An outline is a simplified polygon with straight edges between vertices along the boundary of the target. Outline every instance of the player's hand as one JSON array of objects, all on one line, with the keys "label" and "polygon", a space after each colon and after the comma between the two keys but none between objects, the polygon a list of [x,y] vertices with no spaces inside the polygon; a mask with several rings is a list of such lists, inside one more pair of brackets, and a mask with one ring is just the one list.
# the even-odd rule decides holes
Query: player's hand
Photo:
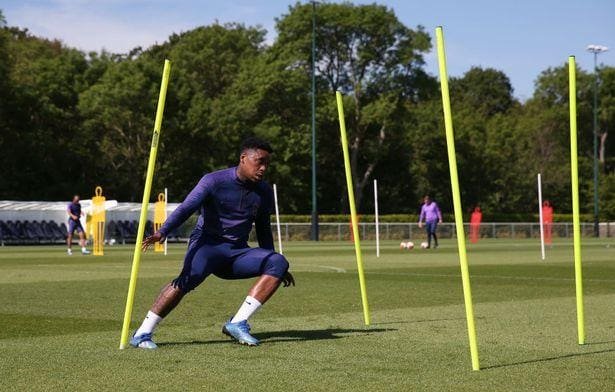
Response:
[{"label": "player's hand", "polygon": [[286,272],[284,276],[282,277],[282,281],[283,287],[295,286],[295,281],[293,276],[290,272]]},{"label": "player's hand", "polygon": [[163,242],[165,238],[164,237],[161,233],[157,231],[152,235],[145,238],[142,243],[142,247],[141,247],[144,252],[153,244],[157,242]]},{"label": "player's hand", "polygon": [[439,219],[439,224],[442,224],[443,222],[443,220],[441,219]]},{"label": "player's hand", "polygon": [[418,222],[418,227],[420,228],[424,227],[423,226],[422,222]]}]

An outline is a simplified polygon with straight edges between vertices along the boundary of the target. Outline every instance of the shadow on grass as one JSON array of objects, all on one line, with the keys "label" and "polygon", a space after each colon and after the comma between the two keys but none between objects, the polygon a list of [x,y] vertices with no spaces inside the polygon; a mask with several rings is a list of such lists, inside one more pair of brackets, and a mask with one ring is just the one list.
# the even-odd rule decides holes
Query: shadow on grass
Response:
[{"label": "shadow on grass", "polygon": [[[264,342],[288,342],[307,341],[330,340],[346,338],[352,336],[360,336],[393,331],[397,331],[393,329],[376,328],[372,329],[352,329],[330,328],[331,329],[313,330],[290,330],[255,333],[254,336]],[[159,343],[158,346],[193,345],[225,344],[230,342],[230,339],[219,340],[178,342]]]},{"label": "shadow on grass", "polygon": [[547,362],[554,361],[571,358],[580,357],[598,354],[602,354],[611,353],[615,352],[615,349],[606,349],[604,350],[587,352],[566,354],[558,356],[522,361],[512,363],[495,365],[483,367],[481,367],[481,370],[488,370],[529,364]]}]

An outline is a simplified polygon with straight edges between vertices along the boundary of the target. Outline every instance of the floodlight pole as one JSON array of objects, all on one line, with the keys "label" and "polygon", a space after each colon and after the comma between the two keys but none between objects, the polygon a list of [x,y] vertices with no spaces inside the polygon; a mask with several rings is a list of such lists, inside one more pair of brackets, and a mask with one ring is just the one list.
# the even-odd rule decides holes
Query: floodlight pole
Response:
[{"label": "floodlight pole", "polygon": [[311,191],[312,197],[311,228],[311,241],[319,241],[319,228],[317,202],[317,188],[316,165],[316,94],[315,71],[316,39],[315,35],[316,25],[316,2],[312,1],[312,33],[311,56],[311,125],[312,147],[312,187]]},{"label": "floodlight pole", "polygon": [[588,45],[587,50],[594,54],[594,77],[593,106],[593,172],[594,182],[593,186],[594,190],[594,233],[595,237],[599,237],[599,211],[598,174],[599,169],[598,156],[598,97],[599,79],[597,63],[597,58],[598,54],[608,51],[607,47],[599,45]]}]

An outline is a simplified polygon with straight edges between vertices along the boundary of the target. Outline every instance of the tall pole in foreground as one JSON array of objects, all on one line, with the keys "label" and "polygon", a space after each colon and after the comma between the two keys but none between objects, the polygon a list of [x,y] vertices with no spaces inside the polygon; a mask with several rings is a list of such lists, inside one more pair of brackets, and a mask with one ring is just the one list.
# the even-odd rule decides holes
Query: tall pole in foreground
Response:
[{"label": "tall pole in foreground", "polygon": [[374,179],[374,198],[375,214],[375,218],[376,240],[376,249],[377,257],[381,256],[380,255],[380,251],[379,230],[379,221],[378,200],[378,194],[377,181],[378,180]]},{"label": "tall pole in foreground", "polygon": [[569,100],[570,122],[570,137],[571,169],[572,199],[573,220],[574,248],[575,278],[578,336],[578,344],[585,344],[584,318],[583,289],[581,255],[580,221],[579,212],[578,164],[577,141],[577,120],[576,97],[576,65],[574,56],[569,56]]},{"label": "tall pole in foreground", "polygon": [[598,54],[605,52],[609,49],[601,45],[589,45],[586,49],[594,55],[594,80],[593,103],[593,170],[594,182],[593,186],[594,196],[594,235],[599,238],[599,206],[598,202],[599,198],[598,189],[598,129],[598,93],[599,83],[597,61]]},{"label": "tall pole in foreground", "polygon": [[311,226],[311,241],[319,241],[319,227],[317,203],[317,187],[316,164],[316,85],[315,80],[316,32],[316,3],[312,0],[312,29],[311,66],[311,116],[312,150],[312,203]]},{"label": "tall pole in foreground", "polygon": [[542,192],[541,177],[541,173],[538,173],[537,178],[538,195],[539,211],[539,226],[540,230],[541,248],[541,256],[542,260],[545,260],[545,251],[544,228],[543,214],[542,201]]},{"label": "tall pole in foreground", "polygon": [[437,27],[436,29],[438,60],[445,125],[449,165],[453,198],[455,221],[464,297],[467,323],[471,356],[472,370],[480,370],[477,341],[476,336],[473,306],[469,273],[466,250],[461,201],[458,177],[451,107],[450,102],[446,61],[443,33],[442,27]]},{"label": "tall pole in foreground", "polygon": [[129,332],[137,280],[141,256],[141,248],[146,224],[151,190],[159,140],[169,78],[171,63],[169,60],[165,60],[161,85],[158,102],[151,146],[148,163],[140,217],[133,258],[131,274],[127,297],[120,344],[120,349],[127,348]]},{"label": "tall pole in foreground", "polygon": [[361,294],[365,325],[370,325],[370,318],[365,279],[362,258],[362,254],[360,244],[360,235],[358,225],[358,221],[355,202],[352,176],[351,172],[345,121],[342,94],[338,91],[336,95],[339,119],[341,139],[344,160],[346,180],[351,217],[356,257]]},{"label": "tall pole in foreground", "polygon": [[277,232],[279,249],[279,253],[283,255],[283,249],[282,245],[281,232],[280,224],[279,211],[278,202],[277,191],[277,187],[275,183],[273,186],[274,200],[275,208],[276,220]]}]

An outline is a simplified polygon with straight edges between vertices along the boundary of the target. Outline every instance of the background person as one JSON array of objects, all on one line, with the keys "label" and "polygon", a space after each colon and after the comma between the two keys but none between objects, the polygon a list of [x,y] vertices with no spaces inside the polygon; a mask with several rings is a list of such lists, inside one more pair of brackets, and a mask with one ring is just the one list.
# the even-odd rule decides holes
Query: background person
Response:
[{"label": "background person", "polygon": [[67,212],[69,216],[68,223],[67,248],[67,254],[72,256],[72,244],[73,232],[76,230],[79,236],[79,245],[81,246],[81,250],[82,254],[86,255],[91,253],[86,249],[85,233],[80,220],[81,216],[85,215],[81,208],[80,199],[79,195],[74,195],[72,202],[68,204],[67,208]]},{"label": "background person", "polygon": [[442,223],[442,215],[440,210],[436,202],[431,199],[429,195],[426,195],[422,206],[418,224],[421,229],[424,221],[427,234],[428,244],[427,249],[431,248],[431,239],[433,236],[434,242],[434,248],[438,248],[438,241],[436,233],[438,223]]},{"label": "background person", "polygon": [[480,206],[476,205],[471,215],[470,222],[470,239],[471,243],[477,243],[479,239],[480,235],[480,227],[482,220],[482,212]]}]

